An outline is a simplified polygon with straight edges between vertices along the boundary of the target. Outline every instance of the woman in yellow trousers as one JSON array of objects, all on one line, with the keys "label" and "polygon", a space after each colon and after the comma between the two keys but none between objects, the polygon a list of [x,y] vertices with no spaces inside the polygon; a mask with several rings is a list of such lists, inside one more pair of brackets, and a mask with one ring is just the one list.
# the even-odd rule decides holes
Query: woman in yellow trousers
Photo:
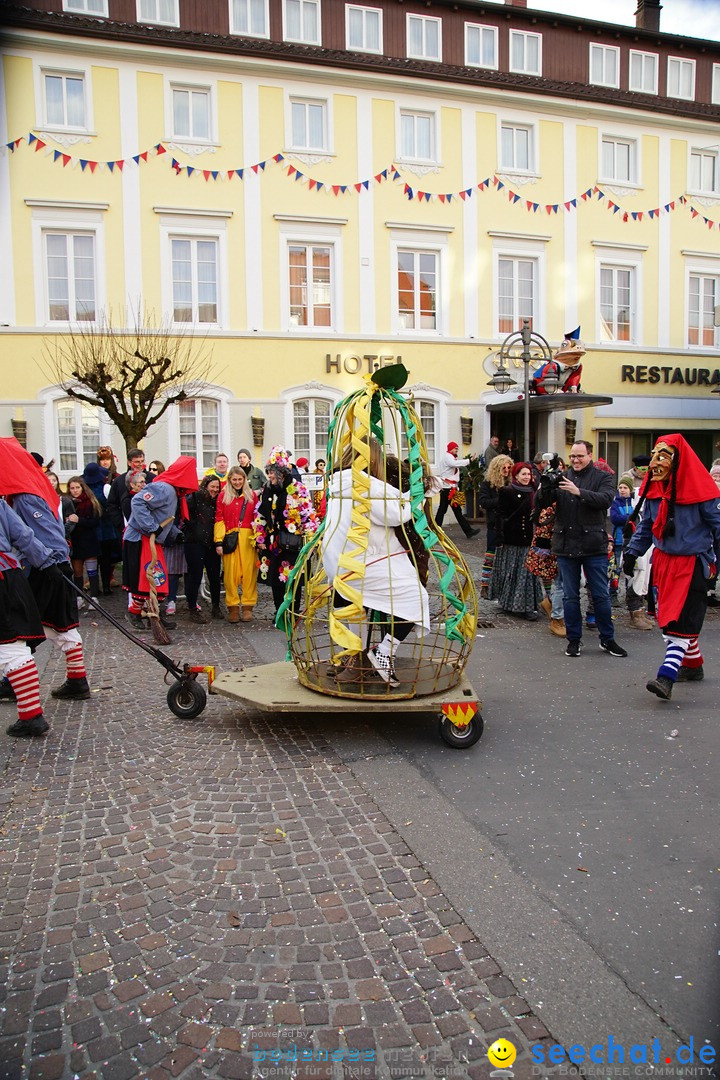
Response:
[{"label": "woman in yellow trousers", "polygon": [[[249,485],[244,470],[239,466],[234,466],[229,470],[225,487],[217,499],[214,538],[217,552],[222,555],[228,621],[232,623],[252,621],[252,610],[257,602],[257,560],[251,526],[257,497]],[[229,553],[227,547],[234,547]]]}]

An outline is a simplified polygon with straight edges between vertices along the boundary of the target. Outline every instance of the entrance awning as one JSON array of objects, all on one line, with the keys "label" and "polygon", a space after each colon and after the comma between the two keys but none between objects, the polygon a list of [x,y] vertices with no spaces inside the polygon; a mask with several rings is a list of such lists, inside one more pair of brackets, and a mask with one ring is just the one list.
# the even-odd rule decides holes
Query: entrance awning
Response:
[{"label": "entrance awning", "polygon": [[[577,409],[597,407],[612,404],[614,399],[608,396],[585,394],[558,393],[553,395],[531,395],[529,399],[529,414],[551,413],[557,411],[572,411]],[[508,399],[487,404],[486,408],[492,413],[515,413],[522,414],[524,410],[524,394],[512,396],[508,395]]]}]

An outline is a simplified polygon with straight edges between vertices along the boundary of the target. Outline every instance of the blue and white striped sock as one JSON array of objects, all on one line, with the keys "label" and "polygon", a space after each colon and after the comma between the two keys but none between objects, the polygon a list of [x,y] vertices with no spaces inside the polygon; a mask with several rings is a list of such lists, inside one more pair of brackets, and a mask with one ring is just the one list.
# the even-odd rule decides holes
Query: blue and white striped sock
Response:
[{"label": "blue and white striped sock", "polygon": [[664,677],[669,679],[674,683],[677,679],[677,675],[684,658],[685,654],[689,647],[690,641],[686,638],[663,635],[666,645],[666,651],[664,659],[658,671],[658,677]]}]

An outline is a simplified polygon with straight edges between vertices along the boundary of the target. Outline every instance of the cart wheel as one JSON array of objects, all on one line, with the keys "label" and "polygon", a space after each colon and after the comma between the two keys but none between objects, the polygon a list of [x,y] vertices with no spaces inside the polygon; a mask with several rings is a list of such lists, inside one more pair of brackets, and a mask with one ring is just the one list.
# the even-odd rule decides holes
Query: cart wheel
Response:
[{"label": "cart wheel", "polygon": [[200,715],[207,705],[207,695],[202,686],[195,679],[174,681],[167,694],[167,704],[171,711],[178,717],[182,719],[192,719]]},{"label": "cart wheel", "polygon": [[440,735],[447,745],[453,748],[464,749],[473,745],[481,738],[484,728],[484,722],[479,712],[465,727],[457,727],[443,714],[441,714],[439,728]]}]

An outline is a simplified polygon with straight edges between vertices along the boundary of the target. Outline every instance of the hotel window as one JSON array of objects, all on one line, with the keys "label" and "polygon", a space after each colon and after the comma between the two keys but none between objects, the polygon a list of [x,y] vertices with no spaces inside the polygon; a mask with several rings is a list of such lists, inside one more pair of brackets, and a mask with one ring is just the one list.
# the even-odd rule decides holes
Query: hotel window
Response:
[{"label": "hotel window", "polygon": [[542,35],[510,30],[510,70],[513,72],[541,76],[541,53]]},{"label": "hotel window", "polygon": [[327,122],[327,106],[325,102],[293,99],[290,102],[291,128],[291,145],[293,149],[305,151],[326,151],[328,147]]},{"label": "hotel window", "polygon": [[501,138],[500,169],[507,170],[528,172],[535,170],[533,130],[531,126],[525,125],[501,124]]},{"label": "hotel window", "polygon": [[719,156],[717,151],[697,149],[690,152],[690,190],[696,193],[707,195],[720,195],[720,179]]},{"label": "hotel window", "polygon": [[47,316],[50,321],[94,321],[96,317],[96,295],[95,236],[94,232],[62,232],[53,230],[43,233],[44,244],[48,309]]},{"label": "hotel window", "polygon": [[613,88],[619,88],[619,74],[620,52],[619,48],[591,43],[589,56],[590,66],[590,83]]},{"label": "hotel window", "polygon": [[694,100],[695,66],[695,60],[686,60],[674,57],[669,57],[667,63],[667,96],[687,100]]},{"label": "hotel window", "polygon": [[179,15],[178,0],[138,0],[137,7],[137,18],[139,22],[179,27]]},{"label": "hotel window", "polygon": [[269,23],[268,0],[231,0],[230,7],[230,32],[233,34],[265,38],[269,37]]},{"label": "hotel window", "polygon": [[435,129],[435,115],[431,113],[412,112],[407,110],[400,110],[400,157],[412,161],[437,161]]},{"label": "hotel window", "polygon": [[284,40],[313,45],[321,45],[321,35],[320,4],[319,0],[284,0]]},{"label": "hotel window", "polygon": [[601,180],[635,184],[637,180],[637,148],[634,140],[606,136],[602,138],[601,151]]},{"label": "hotel window", "polygon": [[55,418],[58,455],[58,471],[74,474],[82,473],[86,465],[97,460],[96,451],[101,442],[99,412],[98,408],[85,403],[68,399],[61,399],[55,403]]},{"label": "hotel window", "polygon": [[498,69],[498,31],[496,27],[465,23],[465,65],[493,69]]},{"label": "hotel window", "polygon": [[711,100],[712,104],[720,104],[720,64],[713,64],[712,75]]},{"label": "hotel window", "polygon": [[214,463],[214,459],[221,446],[220,433],[220,403],[216,400],[205,398],[180,401],[177,406],[180,454],[195,458],[199,468],[210,468]]},{"label": "hotel window", "polygon": [[376,53],[382,53],[382,13],[380,9],[364,7],[348,4],[346,8],[346,41],[348,50]]},{"label": "hotel window", "polygon": [[306,456],[312,465],[320,457],[326,458],[329,426],[333,410],[333,406],[330,400],[307,398],[293,403],[293,445],[295,457]]},{"label": "hotel window", "polygon": [[658,94],[658,58],[657,54],[635,51],[631,50],[629,54],[629,87],[631,91],[653,94]]},{"label": "hotel window", "polygon": [[332,245],[288,243],[289,315],[291,327],[303,327],[308,328],[321,327],[328,328],[333,326],[332,293]]},{"label": "hotel window", "polygon": [[720,329],[714,325],[714,314],[716,306],[720,301],[720,277],[712,275],[691,274],[689,278],[688,331],[688,345],[715,348],[720,347]]},{"label": "hotel window", "polygon": [[69,12],[100,16],[104,17],[108,17],[108,4],[107,0],[63,0],[63,10]]},{"label": "hotel window", "polygon": [[54,127],[81,129],[87,129],[85,90],[85,78],[83,74],[52,72],[45,71],[43,75],[45,110],[45,123]]},{"label": "hotel window", "polygon": [[174,138],[186,138],[198,140],[210,140],[211,136],[210,103],[210,91],[206,88],[172,87],[173,134]]},{"label": "hotel window", "polygon": [[529,319],[531,328],[536,315],[537,275],[537,260],[525,258],[500,256],[497,263],[498,333],[504,335],[520,330],[524,319]]},{"label": "hotel window", "polygon": [[401,330],[437,330],[439,259],[437,252],[399,248],[397,252],[397,303],[398,325]]},{"label": "hotel window", "polygon": [[439,62],[442,58],[442,44],[441,37],[442,21],[437,18],[408,14],[406,18],[407,36],[407,57]]},{"label": "hotel window", "polygon": [[635,269],[604,265],[600,269],[600,296],[601,340],[630,342],[635,340],[634,311]]},{"label": "hotel window", "polygon": [[218,311],[218,241],[212,238],[171,237],[171,262],[173,321],[177,323],[215,324],[219,322]]},{"label": "hotel window", "polygon": [[[436,403],[431,401],[415,400],[413,407],[419,419],[426,441],[429,462],[435,462],[436,456],[437,413],[438,407]],[[406,458],[409,451],[407,433],[403,424],[400,433],[400,457]]]}]

